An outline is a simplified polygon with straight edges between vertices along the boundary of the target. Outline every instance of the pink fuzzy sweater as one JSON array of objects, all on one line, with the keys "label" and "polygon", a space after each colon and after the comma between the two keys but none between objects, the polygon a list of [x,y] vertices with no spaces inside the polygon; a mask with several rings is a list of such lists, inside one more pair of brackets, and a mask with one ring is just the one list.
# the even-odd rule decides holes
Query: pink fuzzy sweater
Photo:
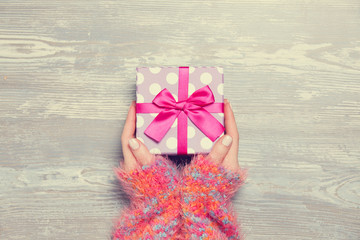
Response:
[{"label": "pink fuzzy sweater", "polygon": [[145,165],[128,173],[123,170],[122,166],[114,170],[124,190],[131,197],[131,205],[123,210],[118,220],[114,223],[113,240],[132,239],[216,239],[242,239],[236,216],[232,207],[230,199],[244,182],[246,175],[245,170],[231,171],[208,160],[201,154],[194,156],[191,163],[184,167],[180,172],[168,158],[157,155],[154,162],[149,165]]}]

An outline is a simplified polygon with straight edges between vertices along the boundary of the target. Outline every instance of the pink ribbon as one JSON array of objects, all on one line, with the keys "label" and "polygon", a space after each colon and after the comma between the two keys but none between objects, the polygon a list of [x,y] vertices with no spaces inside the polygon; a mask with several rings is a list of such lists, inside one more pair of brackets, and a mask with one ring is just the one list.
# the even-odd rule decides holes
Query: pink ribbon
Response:
[{"label": "pink ribbon", "polygon": [[215,103],[214,95],[208,85],[201,88],[196,91],[188,98],[188,67],[179,67],[179,101],[177,102],[169,91],[165,88],[153,99],[152,103],[137,103],[136,110],[139,113],[143,113],[160,112],[146,129],[144,133],[149,137],[158,142],[162,139],[171,127],[175,120],[178,119],[178,134],[177,138],[178,150],[178,154],[187,154],[187,117],[213,142],[225,131],[224,126],[214,117],[209,112],[223,112],[223,103]]}]

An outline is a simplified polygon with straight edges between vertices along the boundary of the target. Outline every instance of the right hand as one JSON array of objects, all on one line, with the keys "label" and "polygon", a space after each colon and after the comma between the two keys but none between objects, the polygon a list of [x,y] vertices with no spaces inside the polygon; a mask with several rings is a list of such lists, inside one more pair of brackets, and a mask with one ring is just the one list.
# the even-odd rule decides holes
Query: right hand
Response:
[{"label": "right hand", "polygon": [[225,167],[226,169],[235,171],[240,169],[240,166],[238,160],[239,135],[234,115],[231,106],[230,102],[226,99],[224,101],[224,108],[225,128],[225,132],[227,133],[217,140],[217,141],[214,145],[211,151],[206,157],[210,161],[217,163]]}]

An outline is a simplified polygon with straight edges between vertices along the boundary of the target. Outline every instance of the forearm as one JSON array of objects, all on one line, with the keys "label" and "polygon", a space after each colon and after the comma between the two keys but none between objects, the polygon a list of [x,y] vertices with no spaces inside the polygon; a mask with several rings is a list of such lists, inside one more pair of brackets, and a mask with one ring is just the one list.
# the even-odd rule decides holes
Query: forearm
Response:
[{"label": "forearm", "polygon": [[181,190],[181,201],[184,226],[184,231],[187,239],[241,239],[241,235],[235,214],[231,204],[230,199],[244,182],[246,175],[244,170],[230,171],[216,164],[206,160],[203,155],[197,155],[189,165],[184,168],[182,179],[180,186]]},{"label": "forearm", "polygon": [[155,161],[151,165],[146,165],[129,173],[127,173],[120,168],[115,169],[116,174],[124,190],[130,196],[131,206],[123,210],[120,218],[115,225],[115,229],[113,233],[113,239],[147,239],[146,237],[161,239],[173,239],[178,234],[180,226],[180,210],[178,188],[177,189],[178,181],[176,167],[162,157],[157,157]]}]

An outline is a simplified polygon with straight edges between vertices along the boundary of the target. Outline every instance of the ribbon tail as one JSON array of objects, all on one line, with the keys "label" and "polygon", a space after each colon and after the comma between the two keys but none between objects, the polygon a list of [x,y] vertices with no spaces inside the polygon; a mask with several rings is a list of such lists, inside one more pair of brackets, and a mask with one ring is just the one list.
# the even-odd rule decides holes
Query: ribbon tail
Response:
[{"label": "ribbon tail", "polygon": [[199,109],[188,111],[186,111],[186,113],[189,118],[206,136],[213,142],[223,133],[225,129],[223,125],[213,116],[207,111],[205,109],[201,108]]},{"label": "ribbon tail", "polygon": [[160,142],[165,135],[171,127],[173,123],[176,119],[181,111],[173,109],[169,109],[167,110],[161,111],[150,124],[146,129],[144,132],[147,136],[151,138],[157,142]]}]

